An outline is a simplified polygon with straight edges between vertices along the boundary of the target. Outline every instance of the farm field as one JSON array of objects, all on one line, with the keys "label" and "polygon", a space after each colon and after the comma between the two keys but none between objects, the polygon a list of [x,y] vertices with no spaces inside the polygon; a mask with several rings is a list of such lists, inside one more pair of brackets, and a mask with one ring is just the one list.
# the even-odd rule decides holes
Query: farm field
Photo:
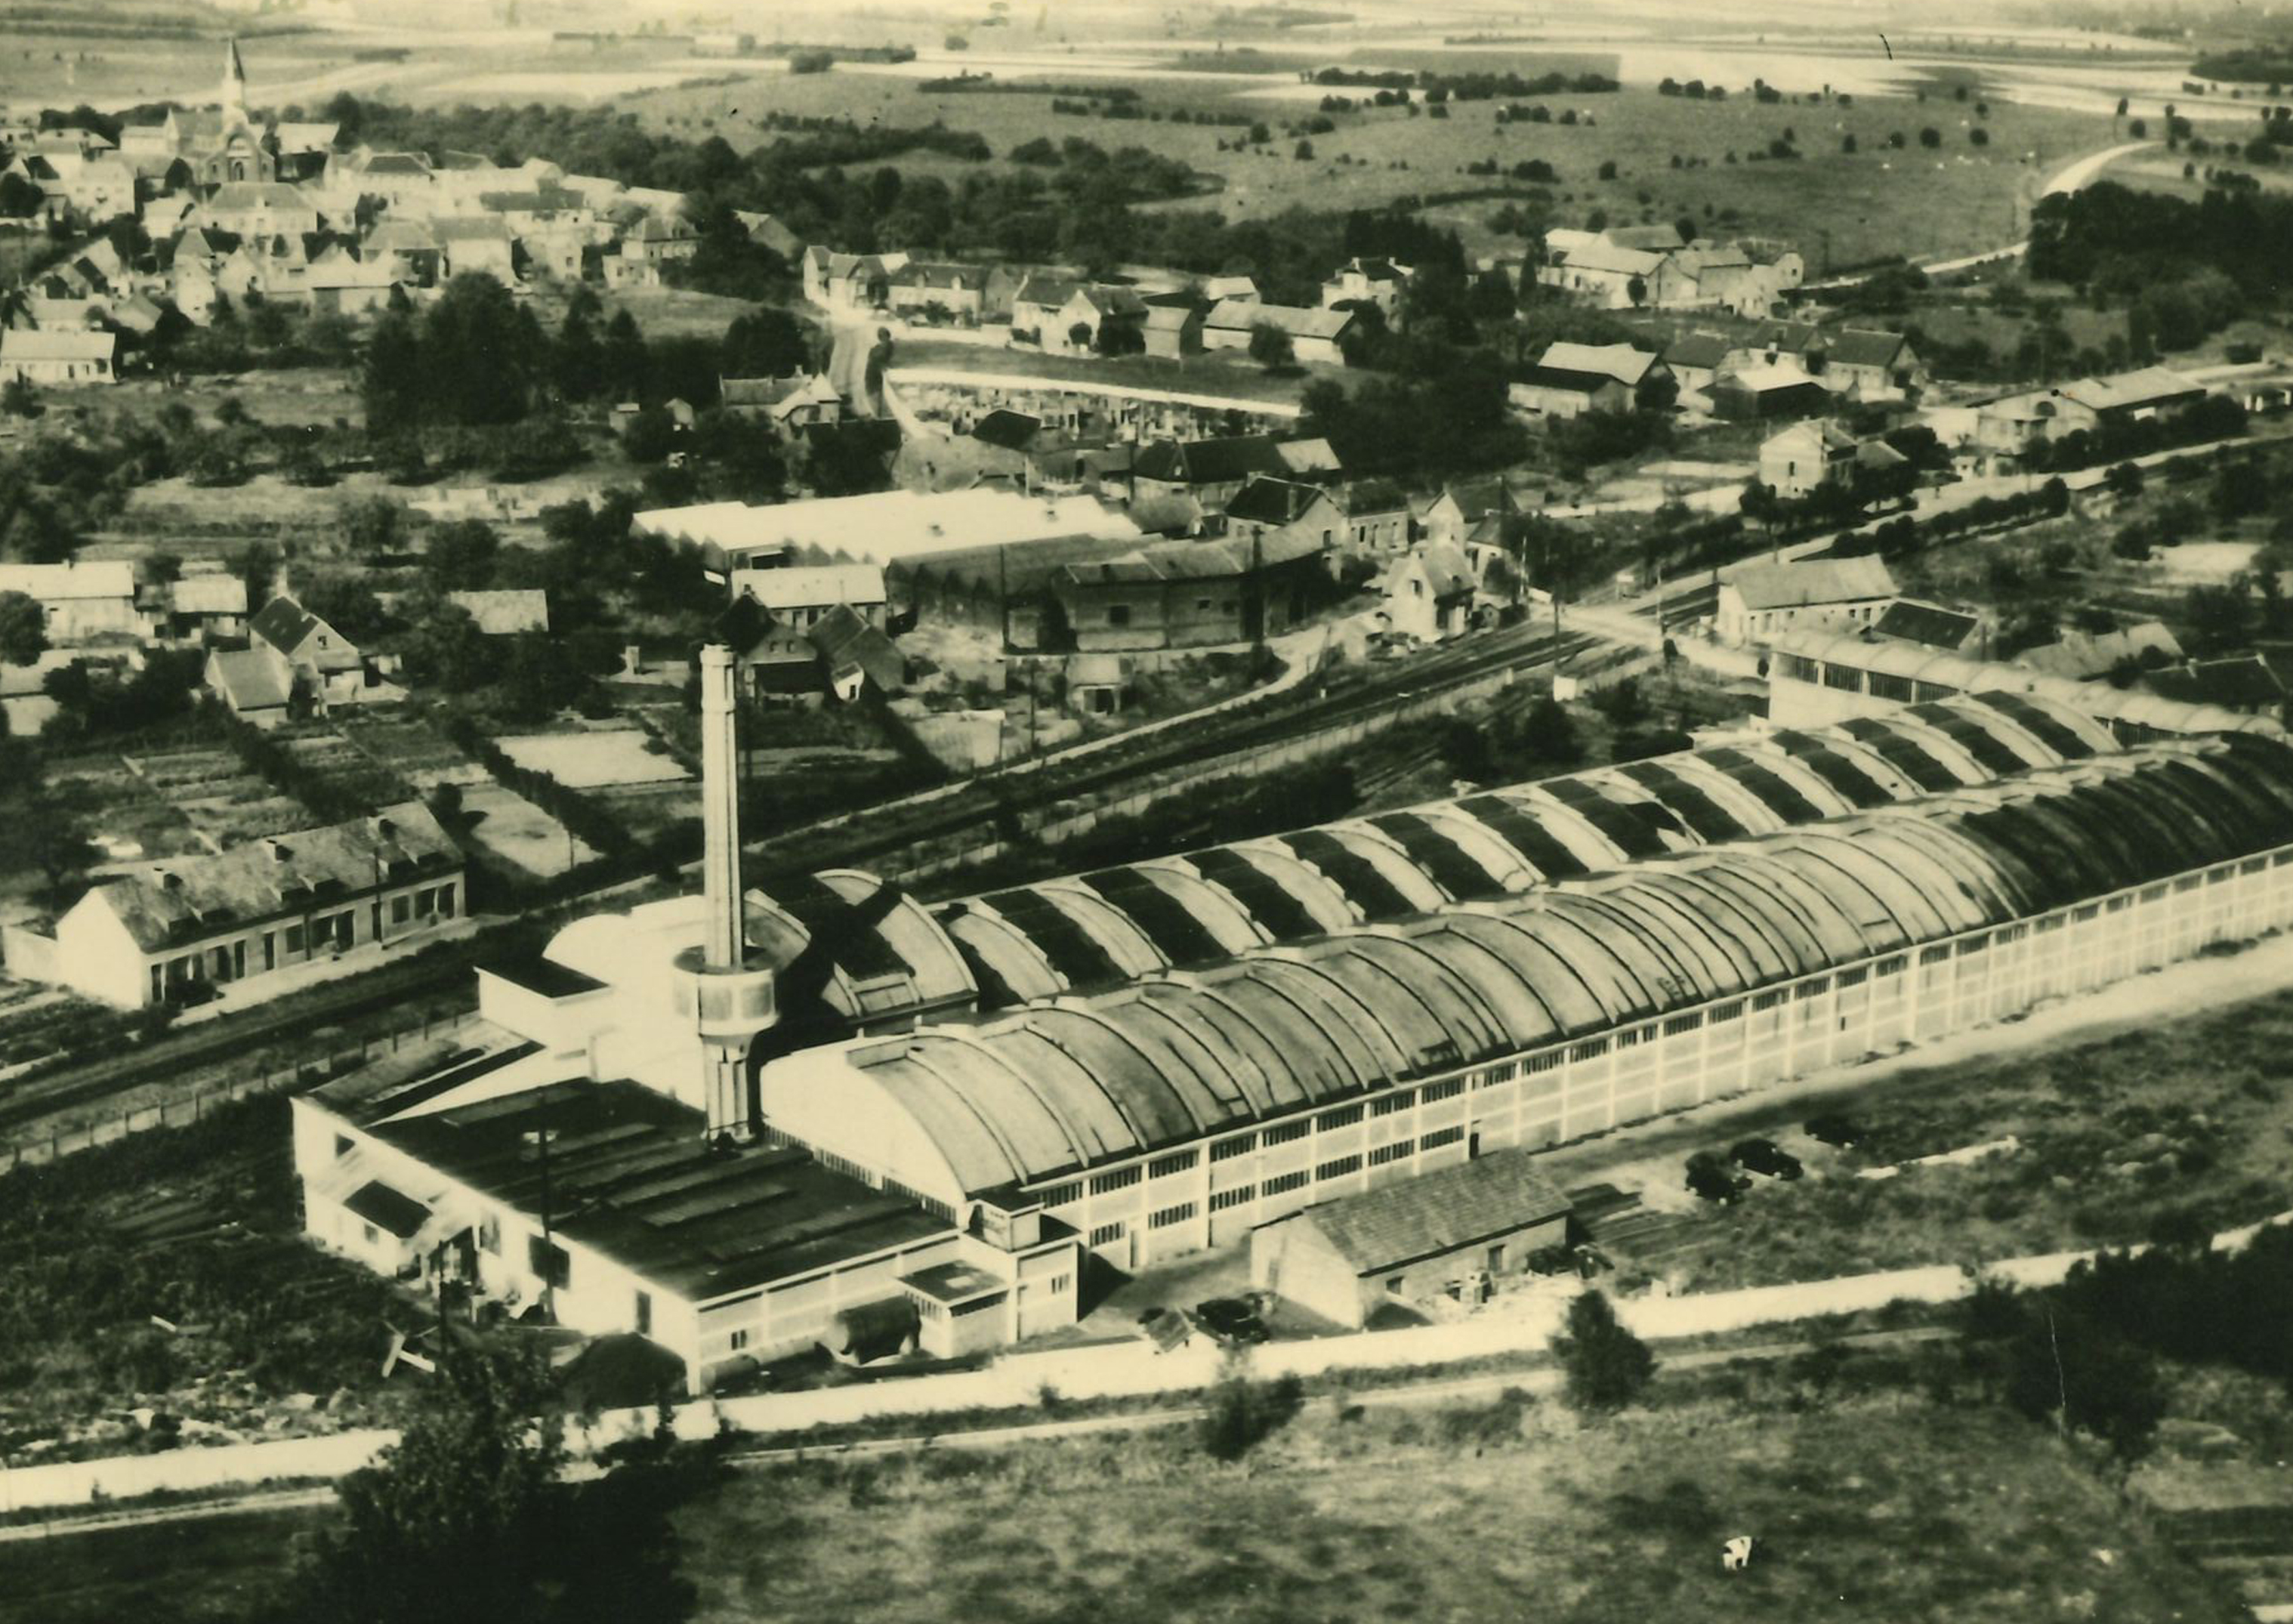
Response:
[{"label": "farm field", "polygon": [[911,334],[895,340],[891,370],[895,374],[903,369],[1065,380],[1294,405],[1304,386],[1317,378],[1336,378],[1345,376],[1345,369],[1308,364],[1276,374],[1246,361],[1206,355],[1180,359],[1138,355],[1111,360],[1042,353],[1037,350],[932,339]]},{"label": "farm field", "polygon": [[339,722],[339,732],[376,763],[382,764],[417,791],[425,792],[442,784],[476,784],[488,781],[484,768],[429,727],[419,722],[359,717]]},{"label": "farm field", "polygon": [[176,810],[210,849],[218,849],[265,835],[309,825],[312,816],[299,802],[280,794],[240,765],[237,757],[221,746],[190,746],[139,752],[125,759],[150,792]]}]

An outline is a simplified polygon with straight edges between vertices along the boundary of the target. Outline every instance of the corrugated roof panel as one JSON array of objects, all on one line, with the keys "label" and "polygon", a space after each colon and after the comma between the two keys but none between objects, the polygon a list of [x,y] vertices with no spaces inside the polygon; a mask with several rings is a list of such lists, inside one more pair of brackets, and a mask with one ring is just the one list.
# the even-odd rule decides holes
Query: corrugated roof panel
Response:
[{"label": "corrugated roof panel", "polygon": [[1700,840],[1708,843],[1739,838],[1753,832],[1714,801],[1704,791],[1688,781],[1662,759],[1649,759],[1621,766],[1617,771],[1657,796],[1683,820]]},{"label": "corrugated roof panel", "polygon": [[1498,835],[1547,881],[1568,878],[1588,872],[1586,865],[1532,815],[1507,799],[1482,793],[1458,801],[1459,809],[1480,821]]},{"label": "corrugated roof panel", "polygon": [[1124,914],[1172,965],[1195,966],[1216,962],[1229,955],[1205,927],[1174,897],[1135,869],[1117,867],[1081,876],[1081,881]]},{"label": "corrugated roof panel", "polygon": [[1407,811],[1377,815],[1362,821],[1393,839],[1414,863],[1452,897],[1460,900],[1487,899],[1505,894],[1502,883],[1446,834],[1434,828],[1423,816]]},{"label": "corrugated roof panel", "polygon": [[1629,857],[1637,859],[1658,856],[1669,849],[1664,831],[1681,827],[1679,818],[1668,809],[1641,802],[1622,803],[1604,793],[1597,785],[1580,780],[1561,778],[1539,781],[1533,789],[1552,797],[1586,819]]},{"label": "corrugated roof panel", "polygon": [[1792,824],[1812,824],[1829,815],[1774,769],[1738,749],[1722,748],[1706,751],[1702,759],[1767,803],[1785,823]]},{"label": "corrugated roof panel", "polygon": [[1794,729],[1770,735],[1770,742],[1808,767],[1854,807],[1865,809],[1892,803],[1898,798],[1886,787],[1846,756],[1815,735]]},{"label": "corrugated roof panel", "polygon": [[1379,922],[1408,917],[1420,912],[1368,859],[1348,848],[1325,829],[1311,829],[1278,836],[1278,840],[1336,883],[1368,922]]},{"label": "corrugated roof panel", "polygon": [[2003,776],[2025,771],[2032,767],[2053,765],[2047,753],[2018,750],[2009,741],[2010,729],[1992,727],[1957,707],[1928,702],[1907,707],[1905,714],[1940,730],[1968,751],[1989,773]]},{"label": "corrugated roof panel", "polygon": [[2004,713],[2037,736],[2064,760],[2082,759],[2096,753],[2101,747],[2080,734],[2076,727],[2052,713],[2049,708],[2018,694],[1994,691],[1976,694],[1969,696],[1976,702]]},{"label": "corrugated roof panel", "polygon": [[984,900],[1033,943],[1071,987],[1112,983],[1123,978],[1108,952],[1053,903],[1036,890],[1019,889],[989,895]]},{"label": "corrugated roof panel", "polygon": [[1271,875],[1252,865],[1244,854],[1228,847],[1188,854],[1185,860],[1210,881],[1228,892],[1275,941],[1298,940],[1323,934],[1323,928],[1302,902]]},{"label": "corrugated roof panel", "polygon": [[1939,792],[1962,786],[1963,779],[1932,753],[1884,718],[1854,718],[1839,724],[1843,730],[1871,748],[1925,792]]}]

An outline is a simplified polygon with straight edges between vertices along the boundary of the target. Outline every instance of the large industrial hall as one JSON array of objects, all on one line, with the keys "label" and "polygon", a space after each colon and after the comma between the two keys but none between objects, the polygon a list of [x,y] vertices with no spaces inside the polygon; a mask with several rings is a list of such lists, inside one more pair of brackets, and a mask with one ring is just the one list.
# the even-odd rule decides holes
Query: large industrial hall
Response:
[{"label": "large industrial hall", "polygon": [[703,894],[575,921],[538,957],[480,972],[482,1014],[521,1041],[448,1076],[297,1100],[297,1152],[313,1235],[382,1269],[409,1270],[442,1246],[484,1293],[593,1332],[639,1330],[682,1358],[695,1388],[822,1338],[889,1302],[911,1314],[927,1352],[971,1351],[1073,1325],[1086,1253],[1126,1271],[1244,1240],[1302,1209],[1509,1148],[1530,1151],[2000,1019],[2293,920],[2293,746],[2268,731],[2174,734],[2124,746],[2104,724],[2049,695],[1972,692],[1814,728],[1746,733],[1728,743],[932,905],[856,870],[832,871],[766,894],[740,882],[728,666],[704,662],[709,853]]}]

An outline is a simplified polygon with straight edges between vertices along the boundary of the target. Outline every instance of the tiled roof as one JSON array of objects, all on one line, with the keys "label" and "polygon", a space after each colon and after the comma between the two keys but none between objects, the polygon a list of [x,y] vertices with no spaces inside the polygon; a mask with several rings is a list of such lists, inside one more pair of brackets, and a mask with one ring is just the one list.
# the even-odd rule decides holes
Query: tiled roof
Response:
[{"label": "tiled roof", "polygon": [[1726,577],[1726,584],[1736,590],[1748,610],[1866,601],[1895,597],[1897,588],[1883,560],[1867,556],[1848,558],[1743,565]]},{"label": "tiled roof", "polygon": [[1568,1214],[1569,1199],[1537,1171],[1531,1152],[1502,1149],[1466,1162],[1305,1209],[1297,1219],[1317,1227],[1360,1275],[1369,1275],[1416,1260],[1448,1253]]},{"label": "tiled roof", "polygon": [[384,808],[377,816],[248,843],[217,854],[174,858],[146,872],[104,881],[81,905],[109,907],[146,953],[202,939],[223,930],[371,891],[380,881],[407,883],[418,874],[450,873],[463,862],[461,853],[423,802],[410,801]]},{"label": "tiled roof", "polygon": [[1300,516],[1325,494],[1318,487],[1282,479],[1253,476],[1226,507],[1228,518],[1273,525],[1288,524]]},{"label": "tiled roof", "polygon": [[1900,598],[1887,607],[1872,627],[1876,634],[1955,652],[1963,647],[1980,624],[1977,616],[1914,600]]}]

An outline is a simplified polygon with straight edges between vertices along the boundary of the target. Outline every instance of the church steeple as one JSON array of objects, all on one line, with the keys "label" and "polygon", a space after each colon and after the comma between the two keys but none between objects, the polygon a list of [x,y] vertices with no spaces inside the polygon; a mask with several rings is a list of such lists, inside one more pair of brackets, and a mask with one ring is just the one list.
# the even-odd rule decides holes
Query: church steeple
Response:
[{"label": "church steeple", "polygon": [[246,73],[235,37],[227,41],[222,98],[223,123],[225,130],[247,122]]}]

